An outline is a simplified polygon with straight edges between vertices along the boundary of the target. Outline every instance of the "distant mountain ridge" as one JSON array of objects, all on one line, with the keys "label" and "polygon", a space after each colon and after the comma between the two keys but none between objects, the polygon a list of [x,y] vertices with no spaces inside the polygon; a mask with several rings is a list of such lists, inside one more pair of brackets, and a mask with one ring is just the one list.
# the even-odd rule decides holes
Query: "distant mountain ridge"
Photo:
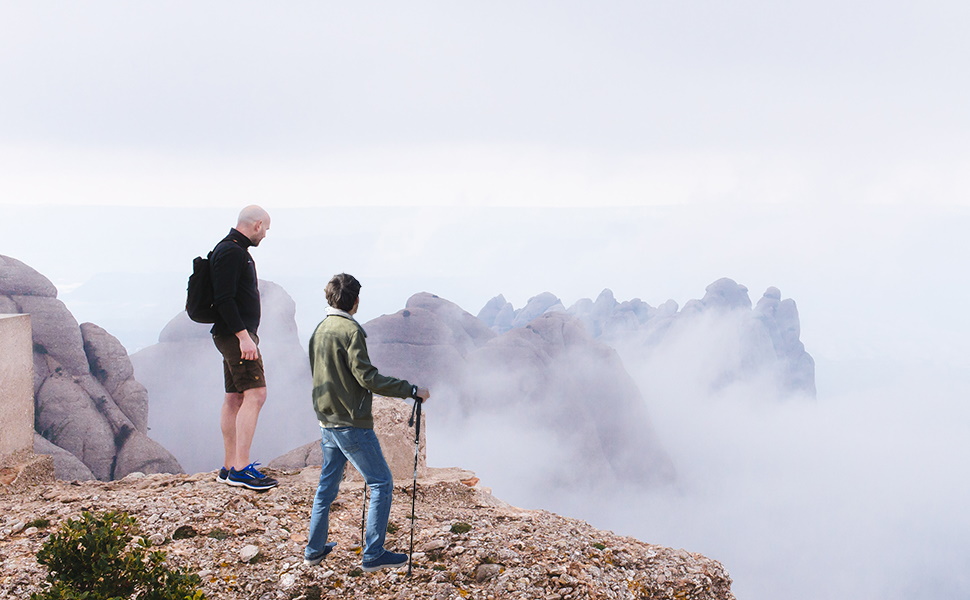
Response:
[{"label": "distant mountain ridge", "polygon": [[[635,349],[640,354],[663,351],[683,337],[686,329],[713,323],[728,324],[736,330],[725,332],[728,337],[716,340],[708,333],[700,332],[701,341],[707,346],[697,350],[709,353],[720,364],[720,371],[712,376],[712,385],[719,385],[734,379],[761,375],[773,378],[780,391],[815,396],[815,362],[800,340],[800,323],[795,300],[782,298],[779,288],[769,287],[753,307],[747,288],[728,278],[722,278],[707,286],[703,299],[688,301],[681,310],[673,299],[654,307],[637,298],[621,302],[616,300],[611,290],[605,288],[595,300],[581,298],[567,309],[559,298],[548,292],[532,297],[523,307],[516,309],[501,295],[494,297],[479,311],[478,318],[492,330],[500,333],[525,326],[541,314],[562,313],[576,317],[593,337],[617,348]],[[724,356],[729,352],[736,352],[736,357]]]}]

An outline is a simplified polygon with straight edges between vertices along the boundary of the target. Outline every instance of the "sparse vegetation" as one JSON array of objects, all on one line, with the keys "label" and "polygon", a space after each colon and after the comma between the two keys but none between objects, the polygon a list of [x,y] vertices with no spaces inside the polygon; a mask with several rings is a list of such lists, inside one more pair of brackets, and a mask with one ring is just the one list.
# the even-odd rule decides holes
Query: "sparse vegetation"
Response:
[{"label": "sparse vegetation", "polygon": [[188,538],[196,537],[199,533],[190,525],[184,525],[179,527],[173,532],[172,537],[173,540],[190,539]]},{"label": "sparse vegetation", "polygon": [[124,512],[109,511],[97,515],[85,511],[79,518],[66,521],[44,544],[37,555],[38,561],[47,567],[50,587],[44,592],[31,594],[31,600],[117,600],[136,597],[141,600],[204,600],[205,596],[198,588],[201,582],[198,576],[179,569],[171,569],[164,564],[166,553],[158,551],[150,551],[151,543],[141,535],[136,520]]},{"label": "sparse vegetation", "polygon": [[464,534],[469,532],[473,528],[470,524],[463,522],[457,522],[452,525],[450,531],[455,534]]},{"label": "sparse vegetation", "polygon": [[26,523],[26,528],[36,527],[38,529],[44,529],[50,526],[50,520],[45,518],[39,518],[30,521]]}]

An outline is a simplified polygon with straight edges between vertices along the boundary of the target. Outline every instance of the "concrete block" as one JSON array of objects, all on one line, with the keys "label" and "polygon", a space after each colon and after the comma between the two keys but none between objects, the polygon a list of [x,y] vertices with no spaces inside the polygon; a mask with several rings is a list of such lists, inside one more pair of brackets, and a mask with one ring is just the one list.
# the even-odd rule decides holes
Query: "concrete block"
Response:
[{"label": "concrete block", "polygon": [[33,356],[33,349],[30,316],[25,314],[0,314],[0,456],[23,451],[32,452],[34,433]]}]

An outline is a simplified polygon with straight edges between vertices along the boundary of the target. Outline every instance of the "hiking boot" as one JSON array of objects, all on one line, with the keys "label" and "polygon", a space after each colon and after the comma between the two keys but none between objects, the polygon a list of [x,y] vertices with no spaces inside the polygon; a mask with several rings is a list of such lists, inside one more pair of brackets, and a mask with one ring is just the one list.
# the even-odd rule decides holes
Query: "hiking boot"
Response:
[{"label": "hiking boot", "polygon": [[375,560],[362,562],[362,570],[365,572],[373,572],[383,568],[397,568],[407,565],[408,561],[408,555],[386,551]]},{"label": "hiking boot", "polygon": [[228,483],[227,478],[228,478],[229,470],[224,467],[221,467],[217,475],[216,480],[218,482],[226,484]]},{"label": "hiking boot", "polygon": [[332,542],[325,544],[324,550],[322,554],[315,558],[304,558],[304,566],[314,566],[319,565],[322,561],[333,549],[336,545],[336,543]]},{"label": "hiking boot", "polygon": [[237,472],[234,468],[230,468],[227,478],[227,482],[230,486],[245,487],[253,490],[262,491],[270,489],[277,486],[278,482],[273,478],[264,475],[255,468],[260,463],[251,463]]}]

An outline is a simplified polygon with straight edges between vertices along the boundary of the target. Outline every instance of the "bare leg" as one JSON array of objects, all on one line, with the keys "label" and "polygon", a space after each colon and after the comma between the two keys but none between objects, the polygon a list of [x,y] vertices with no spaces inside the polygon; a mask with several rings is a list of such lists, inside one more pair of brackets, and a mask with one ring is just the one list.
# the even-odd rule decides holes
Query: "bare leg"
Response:
[{"label": "bare leg", "polygon": [[265,387],[260,387],[247,390],[243,392],[240,406],[237,410],[235,418],[234,438],[235,446],[232,466],[237,470],[244,468],[250,463],[250,451],[260,411],[267,397],[267,391]]},{"label": "bare leg", "polygon": [[223,466],[227,468],[234,466],[237,438],[236,426],[237,416],[243,403],[244,394],[238,393],[226,393],[221,412],[220,422],[224,443],[225,456]]}]

